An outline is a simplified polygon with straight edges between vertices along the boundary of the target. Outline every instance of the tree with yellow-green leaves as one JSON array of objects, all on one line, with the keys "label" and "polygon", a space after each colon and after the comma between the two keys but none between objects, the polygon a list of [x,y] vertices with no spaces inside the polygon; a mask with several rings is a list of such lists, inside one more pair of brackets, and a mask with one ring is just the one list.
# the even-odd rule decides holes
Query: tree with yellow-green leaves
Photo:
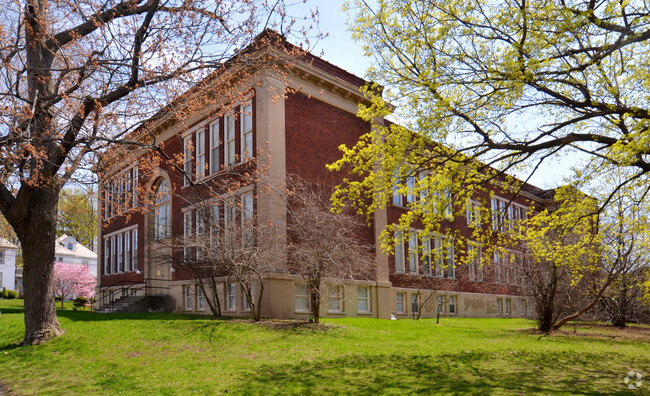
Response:
[{"label": "tree with yellow-green leaves", "polygon": [[[442,234],[454,238],[461,261],[468,242],[444,220],[464,215],[469,198],[489,195],[495,187],[516,194],[524,185],[507,174],[523,175],[525,181],[544,165],[563,156],[581,155],[568,184],[591,195],[595,203],[588,214],[566,205],[576,200],[565,200],[565,209],[528,228],[540,227],[539,232],[557,233],[575,226],[576,216],[597,226],[583,237],[600,238],[601,217],[621,194],[641,207],[650,191],[650,78],[647,53],[650,48],[650,11],[644,2],[584,1],[512,1],[508,2],[446,1],[349,0],[346,6],[351,15],[354,38],[364,43],[364,51],[375,60],[367,77],[378,84],[367,89],[368,103],[360,108],[359,115],[375,127],[353,147],[342,147],[343,158],[330,167],[335,170],[345,169],[352,175],[340,187],[335,200],[349,199],[366,214],[389,204],[394,193],[427,198],[414,199],[398,225],[389,226],[383,235],[383,246],[388,252],[404,230],[417,226],[425,235]],[[559,263],[574,277],[593,270],[593,259],[585,244],[575,239],[556,248],[552,255],[542,258]],[[471,238],[494,250],[518,245],[516,232],[496,233],[486,227],[475,227]],[[486,225],[492,219],[487,202],[477,215]],[[400,125],[378,121],[388,117],[399,121]],[[616,181],[604,178],[616,173]]]}]

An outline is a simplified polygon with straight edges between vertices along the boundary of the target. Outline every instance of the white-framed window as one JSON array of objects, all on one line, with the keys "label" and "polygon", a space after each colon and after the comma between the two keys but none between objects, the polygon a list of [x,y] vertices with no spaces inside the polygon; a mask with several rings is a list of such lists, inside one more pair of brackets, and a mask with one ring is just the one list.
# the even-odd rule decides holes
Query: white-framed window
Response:
[{"label": "white-framed window", "polygon": [[497,298],[496,301],[497,315],[503,315],[504,310],[502,309],[504,308],[503,303],[503,298]]},{"label": "white-framed window", "polygon": [[220,206],[217,202],[211,206],[211,213],[209,226],[210,238],[210,248],[216,248],[218,244],[219,238],[220,227],[219,226],[220,216],[219,214],[220,210]]},{"label": "white-framed window", "polygon": [[344,307],[343,304],[344,300],[343,299],[344,295],[343,294],[343,287],[340,285],[329,285],[328,308],[328,312],[333,313],[338,313],[343,312]]},{"label": "white-framed window", "polygon": [[236,284],[231,282],[227,282],[226,285],[226,311],[236,311]]},{"label": "white-framed window", "polygon": [[494,256],[493,263],[495,275],[495,282],[509,284],[511,278],[512,256],[509,252],[494,251]]},{"label": "white-framed window", "polygon": [[129,272],[132,271],[131,262],[131,233],[132,232],[128,231],[124,233],[124,263],[125,271]]},{"label": "white-framed window", "polygon": [[[251,310],[251,306],[249,301],[247,297],[246,296],[244,289],[242,287],[242,301],[243,311],[248,312],[252,311]],[[251,289],[251,298],[254,298],[254,295],[251,284],[247,286]]]},{"label": "white-framed window", "polygon": [[153,207],[154,213],[153,229],[154,235],[153,234],[154,240],[159,240],[167,238],[170,234],[171,218],[171,193],[169,185],[166,179],[160,178],[154,185],[155,198]]},{"label": "white-framed window", "polygon": [[402,196],[399,191],[399,186],[398,184],[400,179],[398,174],[398,170],[393,173],[393,176],[395,180],[393,184],[392,193],[392,204],[396,206],[403,206],[402,197]]},{"label": "white-framed window", "polygon": [[192,174],[192,160],[193,155],[192,134],[187,134],[183,139],[183,160],[184,164],[183,168],[184,172],[183,182],[183,186],[189,185],[191,180]]},{"label": "white-framed window", "polygon": [[505,300],[504,298],[504,309],[505,315],[511,315],[511,300],[510,298],[506,298]]},{"label": "white-framed window", "polygon": [[206,302],[205,295],[202,288],[198,285],[196,286],[197,306],[197,310],[200,311],[205,311]]},{"label": "white-framed window", "polygon": [[409,261],[409,272],[412,274],[418,274],[418,258],[419,254],[418,247],[418,236],[417,231],[413,230],[409,232],[409,243],[408,247],[409,255],[408,253]]},{"label": "white-framed window", "polygon": [[449,314],[457,314],[457,296],[449,296],[449,304],[448,302],[449,310]]},{"label": "white-framed window", "polygon": [[107,219],[120,214],[125,211],[138,206],[138,169],[137,165],[133,165],[108,178],[104,181],[103,192],[103,201],[104,214]]},{"label": "white-framed window", "polygon": [[358,312],[363,313],[367,313],[371,312],[371,308],[370,287],[357,287],[357,308]]},{"label": "white-framed window", "polygon": [[124,272],[123,257],[123,235],[118,233],[117,238],[117,272]]},{"label": "white-framed window", "polygon": [[138,229],[136,228],[131,231],[132,233],[132,269],[135,271],[139,270],[138,269]]},{"label": "white-framed window", "polygon": [[220,130],[219,118],[210,124],[210,173],[213,174],[217,173],[220,169]]},{"label": "white-framed window", "polygon": [[399,231],[395,231],[395,236],[394,259],[395,261],[395,272],[400,273],[405,273],[404,264],[404,244],[403,233]]},{"label": "white-framed window", "polygon": [[468,242],[467,249],[468,253],[468,262],[469,280],[477,282],[483,282],[484,278],[482,264],[482,246],[474,242]]},{"label": "white-framed window", "polygon": [[294,283],[295,291],[295,312],[299,312],[304,313],[310,311],[309,302],[309,298],[307,288],[305,283]]},{"label": "white-framed window", "polygon": [[454,245],[453,240],[448,240],[438,237],[434,239],[435,258],[436,276],[441,277],[456,278],[456,272],[454,256]]},{"label": "white-framed window", "polygon": [[225,140],[224,155],[225,165],[231,165],[237,162],[235,147],[235,118],[231,115],[226,115],[224,120],[225,130]]},{"label": "white-framed window", "polygon": [[253,156],[253,115],[252,106],[251,102],[246,102],[241,107],[241,122],[240,126],[241,134],[241,147],[240,160],[242,161]]},{"label": "white-framed window", "polygon": [[416,199],[415,188],[415,182],[416,178],[413,176],[408,176],[406,179],[407,193],[406,195],[405,206],[415,203]]},{"label": "white-framed window", "polygon": [[0,250],[0,265],[3,265],[5,262],[5,251],[1,249]]},{"label": "white-framed window", "polygon": [[104,274],[109,274],[111,273],[110,268],[110,260],[111,256],[110,245],[110,238],[105,238],[103,239],[104,247]]},{"label": "white-framed window", "polygon": [[422,255],[420,258],[420,264],[422,268],[422,274],[427,275],[432,275],[432,260],[431,241],[431,237],[425,237],[420,241],[422,246]]},{"label": "white-framed window", "polygon": [[406,305],[405,307],[406,299],[406,293],[402,292],[397,292],[396,295],[396,312],[399,313],[406,313]]},{"label": "white-framed window", "polygon": [[236,207],[235,203],[233,199],[229,199],[225,202],[224,209],[224,226],[225,230],[233,229],[234,223],[236,216]]},{"label": "white-framed window", "polygon": [[479,202],[474,200],[469,200],[466,207],[466,217],[467,225],[473,227],[477,228],[481,226],[481,206]]},{"label": "white-framed window", "polygon": [[196,134],[196,178],[199,180],[204,178],[206,173],[206,163],[205,140],[205,129],[199,129]]},{"label": "white-framed window", "polygon": [[193,308],[193,295],[192,290],[193,286],[189,285],[185,285],[184,287],[183,285],[184,306],[184,310],[191,311]]},{"label": "white-framed window", "polygon": [[411,305],[411,312],[416,314],[419,313],[419,294],[417,293],[411,293],[411,297],[410,301]]},{"label": "white-framed window", "polygon": [[518,228],[521,224],[527,220],[527,209],[526,207],[509,201],[499,197],[494,197],[491,199],[492,217],[492,230],[501,232],[512,231]]},{"label": "white-framed window", "polygon": [[[195,233],[197,241],[203,241],[203,237],[206,233],[206,225],[209,220],[209,216],[206,211],[210,209],[210,208],[203,206],[196,210],[195,221],[196,232]],[[194,247],[196,260],[203,260],[205,252],[203,243],[197,242]]]},{"label": "white-framed window", "polygon": [[183,256],[185,260],[190,260],[194,258],[191,239],[193,232],[193,210],[188,210],[183,213]]},{"label": "white-framed window", "polygon": [[522,316],[528,315],[527,314],[527,306],[526,301],[525,299],[521,299],[520,302],[520,311]]},{"label": "white-framed window", "polygon": [[254,245],[254,229],[253,225],[254,209],[254,200],[252,192],[248,192],[240,195],[241,214],[242,236],[242,241],[244,246],[251,247]]},{"label": "white-framed window", "polygon": [[446,314],[446,296],[441,295],[436,297],[437,301],[438,308],[438,312],[441,314]]},{"label": "white-framed window", "polygon": [[[117,253],[116,244],[116,237],[114,234],[111,238],[111,252],[115,253],[111,256],[111,269],[110,273],[115,273],[117,272],[117,268],[116,264],[117,256],[116,251]],[[62,258],[58,261],[62,262]]]}]

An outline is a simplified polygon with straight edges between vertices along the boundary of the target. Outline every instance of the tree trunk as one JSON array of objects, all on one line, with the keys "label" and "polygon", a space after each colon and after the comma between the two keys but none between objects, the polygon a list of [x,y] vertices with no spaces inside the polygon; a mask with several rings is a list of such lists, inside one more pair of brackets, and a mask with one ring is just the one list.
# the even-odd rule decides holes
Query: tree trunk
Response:
[{"label": "tree trunk", "polygon": [[310,310],[312,314],[315,323],[319,323],[320,321],[320,295],[317,290],[311,290],[310,293],[309,304],[310,302]]},{"label": "tree trunk", "polygon": [[58,196],[58,189],[45,186],[33,191],[27,205],[27,212],[20,225],[18,234],[22,247],[23,261],[25,333],[24,344],[39,344],[63,333],[56,316],[55,297],[53,281],[56,237],[56,220]]}]

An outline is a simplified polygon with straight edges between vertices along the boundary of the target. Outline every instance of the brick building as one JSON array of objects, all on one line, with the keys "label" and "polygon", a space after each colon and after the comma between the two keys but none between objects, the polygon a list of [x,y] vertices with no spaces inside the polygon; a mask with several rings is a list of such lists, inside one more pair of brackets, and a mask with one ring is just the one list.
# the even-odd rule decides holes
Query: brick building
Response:
[{"label": "brick building", "polygon": [[[159,260],[160,252],[171,251],[167,238],[199,231],[199,219],[191,204],[199,200],[210,200],[213,189],[205,187],[232,176],[232,169],[245,169],[249,156],[258,155],[258,166],[264,166],[270,180],[283,186],[290,174],[311,182],[333,184],[342,176],[329,173],[324,166],[340,158],[340,144],[352,145],[372,127],[356,116],[358,105],[364,99],[358,90],[367,82],[309,53],[291,65],[291,73],[283,76],[261,65],[238,83],[241,94],[235,102],[215,102],[197,109],[181,122],[169,117],[161,117],[151,127],[158,142],[164,142],[165,158],[159,156],[155,166],[144,165],[145,151],[118,156],[99,172],[103,185],[98,276],[103,305],[125,296],[164,295],[174,312],[207,312],[204,298],[192,276],[171,261]],[[418,291],[429,283],[418,280],[436,279],[437,295],[421,307],[423,316],[448,315],[488,317],[526,315],[530,308],[518,294],[517,285],[508,269],[499,266],[499,257],[494,256],[495,266],[456,265],[453,247],[444,268],[438,268],[409,253],[409,245],[420,243],[406,236],[393,255],[386,255],[379,249],[374,249],[375,263],[374,279],[352,282],[344,287],[331,285],[330,302],[321,306],[321,316],[408,317],[418,307]],[[304,318],[308,316],[305,291],[300,276],[286,271],[286,263],[279,261],[265,276],[262,316],[280,318]],[[280,225],[279,233],[286,233],[287,208],[271,195],[255,194],[255,186],[243,185],[232,194],[244,210]],[[543,190],[527,185],[519,195],[495,189],[494,195],[482,199],[496,207],[510,202],[509,216],[524,217],[526,208],[532,204],[542,208],[546,203]],[[366,237],[369,244],[379,246],[379,235],[386,225],[397,221],[406,208],[408,197],[395,197],[391,206],[376,210]],[[240,290],[224,277],[219,289],[223,313],[230,315],[247,315],[247,307]],[[472,216],[469,210],[467,216],[450,219],[465,234]],[[219,216],[227,220],[226,207],[221,207]],[[433,250],[438,242],[433,238],[428,248]]]}]

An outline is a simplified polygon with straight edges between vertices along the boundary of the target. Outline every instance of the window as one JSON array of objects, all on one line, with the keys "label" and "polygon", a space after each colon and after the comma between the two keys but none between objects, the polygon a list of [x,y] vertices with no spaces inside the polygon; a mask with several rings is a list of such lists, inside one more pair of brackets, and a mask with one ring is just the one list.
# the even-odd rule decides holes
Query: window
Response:
[{"label": "window", "polygon": [[395,272],[400,273],[404,273],[404,246],[403,233],[398,231],[399,232],[395,232],[395,249],[394,253],[395,261]]},{"label": "window", "polygon": [[522,299],[520,302],[520,308],[522,317],[523,316],[527,315],[527,307],[526,300]]},{"label": "window", "polygon": [[128,230],[124,235],[124,263],[125,271],[131,271],[131,247],[130,238],[131,234]]},{"label": "window", "polygon": [[183,158],[184,164],[183,171],[184,169],[183,185],[186,186],[190,184],[192,173],[192,135],[190,134],[183,139]]},{"label": "window", "polygon": [[409,259],[409,272],[412,274],[418,274],[418,236],[416,231],[411,231],[409,234],[409,247],[408,245],[409,253],[408,255]]},{"label": "window", "polygon": [[153,210],[154,208],[154,219],[153,224],[154,240],[160,240],[166,238],[170,235],[170,229],[171,221],[170,217],[171,213],[170,208],[170,191],[168,181],[162,178],[154,185],[154,190],[155,196]]},{"label": "window", "polygon": [[196,132],[196,178],[199,180],[204,178],[206,169],[205,142],[205,131],[202,129]]},{"label": "window", "polygon": [[185,260],[192,260],[194,256],[193,254],[192,241],[191,241],[193,225],[192,217],[193,211],[189,210],[183,213],[183,256]]},{"label": "window", "polygon": [[225,117],[224,125],[225,123],[225,146],[224,150],[225,164],[230,166],[236,162],[235,147],[235,120],[233,116],[229,115]]},{"label": "window", "polygon": [[138,267],[138,260],[137,262],[138,254],[137,250],[138,248],[138,228],[131,230],[132,234],[132,269],[136,271],[137,271]]},{"label": "window", "polygon": [[455,296],[450,296],[449,299],[449,314],[457,314],[457,297]]},{"label": "window", "polygon": [[512,255],[506,252],[495,251],[494,258],[495,282],[500,283],[510,283],[512,262]]},{"label": "window", "polygon": [[200,286],[196,285],[197,305],[197,310],[202,311],[204,311],[206,302],[205,297],[203,290]]},{"label": "window", "polygon": [[421,262],[422,270],[424,275],[432,275],[432,259],[431,244],[431,240],[428,236],[421,241],[422,247],[422,251]]},{"label": "window", "polygon": [[494,231],[502,231],[500,232],[512,231],[517,228],[518,228],[521,223],[527,220],[527,208],[523,206],[515,204],[505,199],[495,197],[491,199],[492,211],[492,227]]},{"label": "window", "polygon": [[210,248],[216,248],[218,244],[219,238],[220,227],[219,226],[219,204],[214,204],[211,208],[212,213],[211,216],[210,221],[208,224],[210,235]]},{"label": "window", "polygon": [[236,309],[236,285],[233,283],[228,282],[227,284],[226,282],[226,311],[235,311]]},{"label": "window", "polygon": [[210,126],[210,173],[213,174],[218,172],[220,168],[220,156],[219,151],[220,133],[219,120],[215,120]]},{"label": "window", "polygon": [[446,314],[446,297],[444,296],[437,296],[438,309],[438,313],[442,314]]},{"label": "window", "polygon": [[231,229],[233,228],[235,217],[236,219],[236,210],[235,203],[234,201],[230,199],[230,200],[226,201],[224,211],[224,226],[226,230]]},{"label": "window", "polygon": [[481,227],[481,206],[479,202],[474,200],[469,200],[466,209],[466,217],[467,225],[473,227]]},{"label": "window", "polygon": [[411,312],[416,314],[419,313],[419,294],[417,293],[411,293]]},{"label": "window", "polygon": [[[117,256],[116,251],[116,236],[112,236],[111,239],[111,251],[113,254],[111,258],[111,268],[110,273],[115,273],[116,271],[116,260]],[[62,257],[58,260],[62,262]]]},{"label": "window", "polygon": [[415,177],[411,176],[410,176],[406,178],[407,193],[406,198],[406,205],[414,203],[416,195],[415,194]]},{"label": "window", "polygon": [[138,184],[138,171],[137,164],[112,176],[104,182],[103,191],[103,205],[105,218],[109,218],[120,214],[126,210],[137,207],[138,203],[138,196],[137,192]]},{"label": "window", "polygon": [[496,301],[497,315],[503,315],[503,298],[497,298]]},{"label": "window", "polygon": [[369,287],[360,287],[356,290],[358,291],[357,300],[357,306],[358,312],[363,313],[367,313],[371,312],[371,308],[370,293]]},{"label": "window", "polygon": [[482,282],[484,279],[483,275],[482,260],[482,246],[476,243],[468,242],[468,258],[469,276],[469,280],[472,281]]},{"label": "window", "polygon": [[4,250],[0,250],[0,264],[4,264],[5,260],[5,252]]},{"label": "window", "polygon": [[333,313],[338,313],[343,312],[343,287],[339,285],[330,285],[329,287],[328,310],[328,312]]},{"label": "window", "polygon": [[436,268],[436,276],[441,277],[456,278],[456,272],[454,258],[454,245],[452,241],[441,238],[435,238],[434,241]]},{"label": "window", "polygon": [[396,311],[399,313],[405,313],[405,293],[399,291],[396,295]]},{"label": "window", "polygon": [[244,160],[253,156],[253,118],[251,101],[242,105],[241,110],[241,123],[240,127],[241,131],[241,151],[240,160]]},{"label": "window", "polygon": [[505,315],[510,315],[511,313],[511,299],[507,298],[504,300],[505,304]]},{"label": "window", "polygon": [[124,272],[123,257],[123,235],[118,233],[117,238],[117,272]]},{"label": "window", "polygon": [[[251,306],[249,301],[245,293],[245,291],[243,287],[242,289],[242,297],[243,311],[250,312],[251,310]],[[253,293],[252,284],[251,286],[250,284],[246,286],[250,289],[251,294],[251,298],[253,298]]]},{"label": "window", "polygon": [[194,247],[195,253],[195,258],[198,260],[202,260],[205,255],[205,246],[202,241],[203,241],[203,237],[206,232],[206,225],[209,221],[208,216],[209,216],[208,212],[209,208],[202,205],[196,212],[195,223],[196,227],[196,231],[195,233],[197,242]]},{"label": "window", "polygon": [[192,310],[193,308],[193,303],[192,286],[188,285],[183,286],[184,304],[184,309],[187,310]]},{"label": "window", "polygon": [[254,233],[253,222],[254,210],[253,193],[249,192],[244,194],[240,197],[241,209],[242,238],[243,245],[247,247],[252,247],[254,244]]},{"label": "window", "polygon": [[306,285],[303,283],[295,283],[295,312],[310,312],[309,305],[309,299]]},{"label": "window", "polygon": [[105,238],[103,239],[104,247],[104,274],[110,274],[110,256],[111,258],[110,249],[110,238]]}]

